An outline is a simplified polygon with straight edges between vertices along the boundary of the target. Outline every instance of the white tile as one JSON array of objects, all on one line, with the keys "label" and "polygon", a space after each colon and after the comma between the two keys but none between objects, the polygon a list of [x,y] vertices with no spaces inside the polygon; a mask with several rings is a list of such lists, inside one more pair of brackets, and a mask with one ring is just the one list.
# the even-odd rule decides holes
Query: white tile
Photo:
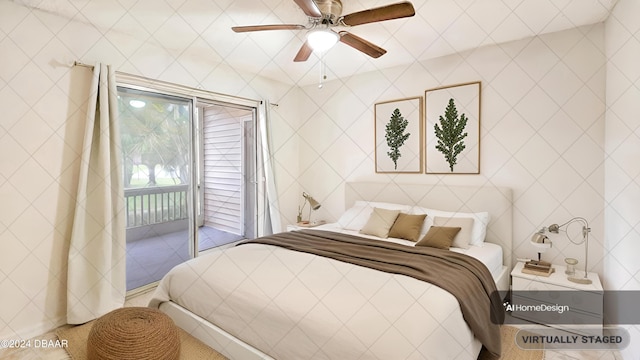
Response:
[{"label": "white tile", "polygon": [[556,161],[542,174],[538,177],[538,181],[553,197],[557,201],[562,203],[575,189],[577,185],[585,180],[565,160],[561,158]]},{"label": "white tile", "polygon": [[631,87],[621,94],[615,98],[611,97],[608,98],[608,105],[612,107],[611,111],[618,115],[629,127],[633,129],[638,127],[637,122],[625,116],[625,114],[634,113],[640,110],[640,105],[637,100],[638,96],[640,96],[640,90],[636,87]]},{"label": "white tile", "polygon": [[629,273],[633,274],[637,274],[640,270],[640,264],[637,260],[637,257],[635,256],[640,248],[637,241],[640,237],[637,233],[631,233],[626,236],[618,243],[616,247],[612,249],[611,253],[622,265]]},{"label": "white tile", "polygon": [[[508,34],[518,34],[519,38],[524,38],[532,35],[530,27],[520,18],[516,16],[508,16],[503,18],[494,30],[494,31],[490,33],[491,38],[499,43],[511,40]],[[506,2],[504,3],[508,5],[513,4],[518,4],[522,1],[516,0],[517,1]]]},{"label": "white tile", "polygon": [[39,274],[46,273],[48,269],[35,257],[27,257],[18,265],[10,275],[11,279],[30,300],[34,299],[38,294],[44,291],[46,294],[47,288],[47,282],[48,278],[40,276]]},{"label": "white tile", "polygon": [[85,3],[81,10],[81,12],[88,22],[95,25],[102,33],[105,29],[109,29],[116,25],[119,20],[126,14],[126,9],[122,6],[120,1],[113,2],[91,1]]},{"label": "white tile", "polygon": [[0,51],[4,54],[10,54],[13,56],[4,56],[0,58],[0,79],[1,79],[7,82],[11,80],[15,75],[18,72],[22,69],[29,60],[29,56],[25,54],[15,42],[10,37],[6,37],[0,40]]},{"label": "white tile", "polygon": [[[35,249],[44,241],[45,241],[54,230],[54,225],[48,222],[44,216],[33,207],[28,207],[20,214],[17,217],[8,227],[12,233],[21,244],[31,251]],[[38,224],[38,226],[34,226],[34,224]]]},{"label": "white tile", "polygon": [[447,29],[441,35],[444,40],[456,45],[451,46],[458,51],[463,51],[468,49],[472,49],[481,45],[485,39],[489,37],[488,33],[483,30],[468,14],[464,13],[457,17]]},{"label": "white tile", "polygon": [[[569,149],[565,152],[564,156],[572,168],[573,168],[584,178],[588,180],[588,176],[596,172],[601,173],[603,172],[599,170],[604,164],[605,160],[602,156],[603,147],[597,143],[589,136],[583,135],[574,142]],[[600,190],[600,194],[604,195],[604,190]],[[594,188],[601,189],[600,187],[596,187]]]},{"label": "white tile", "polygon": [[49,31],[56,34],[76,16],[77,16],[79,12],[77,7],[71,4],[70,0],[58,0],[54,3],[49,1],[38,0],[28,5],[30,5],[43,10],[37,10],[32,13],[46,26]]},{"label": "white tile", "polygon": [[22,21],[29,15],[29,11],[26,7],[22,7],[12,2],[0,2],[0,29],[5,33],[9,33]]},{"label": "white tile", "polygon": [[[0,261],[3,265],[1,270],[7,275],[14,271],[30,254],[30,249],[23,245],[21,241],[10,231],[5,231],[3,228],[0,232]],[[0,280],[3,278],[1,275]]]},{"label": "white tile", "polygon": [[[561,109],[545,88],[539,86],[535,86],[518,102],[514,109],[523,119],[527,124],[535,129],[538,129],[549,123],[549,120],[559,115]],[[554,126],[563,126],[563,119],[561,118],[554,121],[551,125]],[[557,131],[561,133],[563,131]]]},{"label": "white tile", "polygon": [[29,154],[9,135],[1,136],[0,137],[0,157],[3,165],[0,169],[0,175],[5,178],[8,178],[14,174],[23,164],[29,158]]},{"label": "white tile", "polygon": [[583,81],[575,75],[569,66],[564,63],[559,63],[551,69],[539,83],[540,86],[546,89],[547,94],[559,105],[564,105],[583,85]]},{"label": "white tile", "polygon": [[0,183],[0,195],[5,203],[12,205],[10,206],[4,206],[0,207],[0,222],[6,226],[8,226],[14,222],[20,215],[24,211],[29,208],[29,202],[18,192],[16,188],[12,186],[10,182],[7,181]]},{"label": "white tile", "polygon": [[37,65],[29,61],[15,76],[9,83],[11,87],[23,101],[29,104],[35,104],[53,85],[53,83]]},{"label": "white tile", "polygon": [[144,29],[151,34],[155,33],[174,13],[173,11],[166,2],[159,3],[152,0],[137,0],[128,11]]},{"label": "white tile", "polygon": [[514,158],[530,171],[533,176],[537,177],[545,172],[551,165],[558,155],[543,137],[539,135],[532,135],[514,155]]},{"label": "white tile", "polygon": [[51,175],[35,161],[27,161],[9,177],[9,181],[15,186],[26,199],[31,202],[41,194],[55,178]]},{"label": "white tile", "polygon": [[519,66],[515,63],[511,62],[495,78],[491,85],[507,102],[513,105],[517,104],[522,99],[534,88],[535,84],[528,74]]},{"label": "white tile", "polygon": [[8,277],[4,278],[5,279],[0,278],[0,291],[4,294],[11,294],[11,296],[6,298],[3,302],[3,305],[0,309],[0,320],[8,324],[8,328],[15,328],[15,330],[19,330],[27,324],[31,325],[36,322],[26,322],[22,323],[18,321],[11,324],[22,313],[29,313],[32,311],[22,311],[30,302],[29,297],[23,293],[18,284]]},{"label": "white tile", "polygon": [[[523,1],[513,12],[521,19],[526,22],[531,31],[536,34],[541,33],[544,28],[551,22],[553,18],[557,17],[560,10],[555,2],[550,0],[546,0],[542,1],[533,2]],[[527,19],[535,18],[537,22],[527,21]]]},{"label": "white tile", "polygon": [[12,31],[11,36],[16,45],[21,48],[27,56],[32,57],[36,55],[40,50],[44,46],[55,36],[33,13],[29,13],[26,17],[20,19],[16,26]]},{"label": "white tile", "polygon": [[[158,29],[154,31],[152,36],[165,48],[170,50],[176,54],[180,54],[187,49],[192,47],[192,43],[198,38],[198,33],[194,30],[190,24],[185,21],[181,16],[172,16],[163,23]],[[179,37],[173,36],[177,33],[181,34]]]},{"label": "white tile", "polygon": [[602,39],[592,39],[585,37],[578,42],[571,49],[564,58],[567,62],[574,64],[571,69],[574,73],[584,81],[594,76],[597,71],[603,67],[603,61],[605,58],[605,54]]}]

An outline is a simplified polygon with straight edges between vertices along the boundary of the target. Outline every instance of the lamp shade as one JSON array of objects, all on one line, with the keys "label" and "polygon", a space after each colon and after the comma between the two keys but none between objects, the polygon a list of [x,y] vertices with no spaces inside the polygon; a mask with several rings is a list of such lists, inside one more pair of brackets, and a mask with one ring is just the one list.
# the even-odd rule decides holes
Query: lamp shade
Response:
[{"label": "lamp shade", "polygon": [[543,249],[551,248],[552,243],[551,242],[547,236],[540,232],[537,232],[532,236],[531,241],[532,245],[539,248],[543,251],[545,250]]},{"label": "lamp shade", "polygon": [[303,195],[308,202],[312,210],[316,210],[320,208],[321,206],[321,204],[312,197],[309,195],[305,193],[303,193]]},{"label": "lamp shade", "polygon": [[309,31],[307,35],[307,39],[308,43],[314,51],[323,52],[329,49],[335,45],[340,39],[340,35],[335,32],[328,29],[314,29]]}]

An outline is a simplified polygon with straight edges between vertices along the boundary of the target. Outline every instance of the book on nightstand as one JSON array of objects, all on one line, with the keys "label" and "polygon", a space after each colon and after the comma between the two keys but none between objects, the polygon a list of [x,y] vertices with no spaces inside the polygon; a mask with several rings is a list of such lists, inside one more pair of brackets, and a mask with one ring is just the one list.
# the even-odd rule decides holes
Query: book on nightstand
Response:
[{"label": "book on nightstand", "polygon": [[533,275],[544,276],[549,277],[555,270],[550,263],[543,261],[530,260],[525,263],[521,272]]}]

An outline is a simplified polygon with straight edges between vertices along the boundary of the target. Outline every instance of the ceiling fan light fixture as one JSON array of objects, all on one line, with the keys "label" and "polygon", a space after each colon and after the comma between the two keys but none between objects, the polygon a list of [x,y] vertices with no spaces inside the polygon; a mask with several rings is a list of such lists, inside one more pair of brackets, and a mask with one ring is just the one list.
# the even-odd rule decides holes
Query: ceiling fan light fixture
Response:
[{"label": "ceiling fan light fixture", "polygon": [[340,35],[335,32],[328,29],[314,29],[308,32],[307,36],[307,40],[309,44],[314,51],[323,52],[329,49],[335,45],[340,39]]}]

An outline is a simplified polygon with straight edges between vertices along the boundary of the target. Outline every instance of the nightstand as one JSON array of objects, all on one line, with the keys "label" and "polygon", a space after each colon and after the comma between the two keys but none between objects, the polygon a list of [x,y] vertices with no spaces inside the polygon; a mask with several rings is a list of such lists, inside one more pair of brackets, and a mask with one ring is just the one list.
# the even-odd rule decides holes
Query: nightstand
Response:
[{"label": "nightstand", "polygon": [[318,222],[304,223],[290,224],[286,226],[286,230],[288,231],[292,231],[306,229],[312,228],[327,223],[324,221],[316,221]]},{"label": "nightstand", "polygon": [[[540,323],[552,327],[591,335],[601,334],[603,320],[603,288],[598,275],[594,273],[588,273],[588,278],[592,280],[592,284],[585,285],[569,281],[565,273],[566,267],[561,265],[553,265],[555,271],[549,277],[522,273],[524,263],[519,261],[511,273],[512,279],[512,292],[511,305],[533,306],[540,305],[547,308],[555,306],[568,306],[569,310],[547,311],[540,312],[530,311],[512,311],[511,316],[536,323]],[[584,276],[584,272],[576,271],[576,275]]]}]

